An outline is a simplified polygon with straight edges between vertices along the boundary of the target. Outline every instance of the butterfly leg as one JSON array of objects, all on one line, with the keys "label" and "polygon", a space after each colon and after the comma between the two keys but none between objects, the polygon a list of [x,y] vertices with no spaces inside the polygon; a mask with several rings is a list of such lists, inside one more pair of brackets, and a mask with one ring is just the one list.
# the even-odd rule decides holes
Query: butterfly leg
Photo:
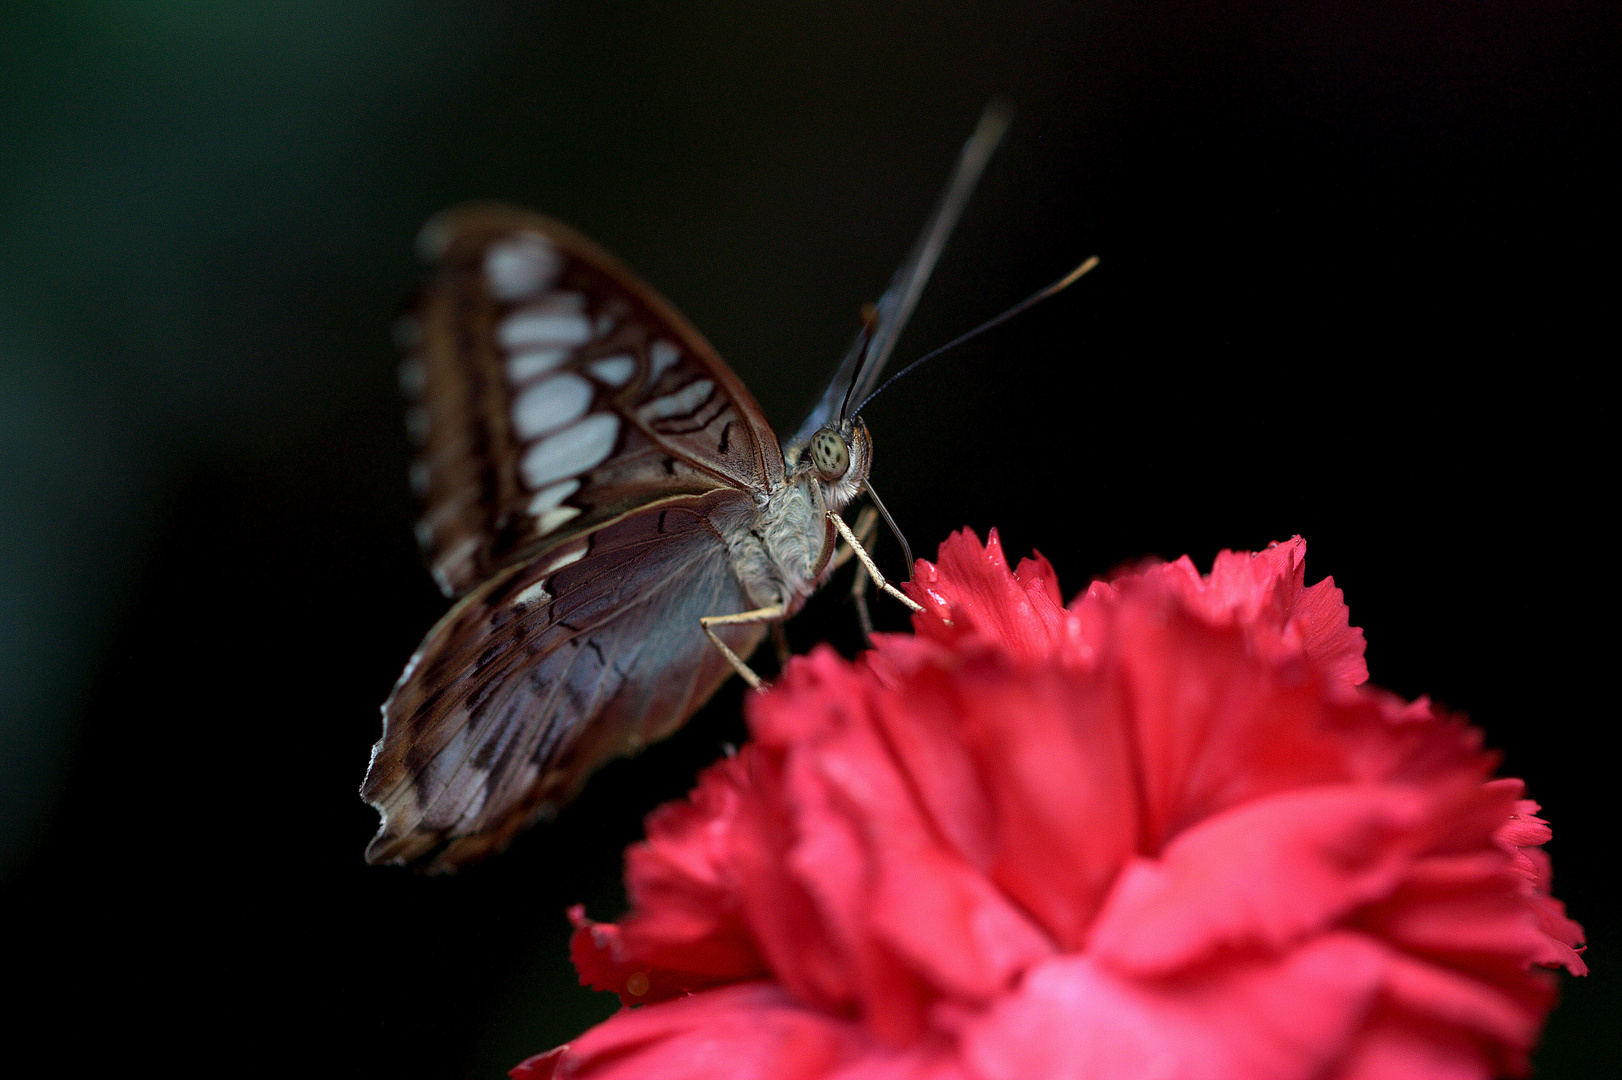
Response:
[{"label": "butterfly leg", "polygon": [[921,613],[925,610],[909,597],[887,581],[877,567],[849,526],[837,514],[830,512],[828,515],[843,539],[850,545],[854,553],[874,582],[881,590],[893,596],[913,611]]},{"label": "butterfly leg", "polygon": [[867,601],[866,592],[869,580],[865,567],[859,565],[853,579],[852,590],[852,598],[856,609],[859,625],[865,641],[870,643],[875,631]]},{"label": "butterfly leg", "polygon": [[753,671],[710,627],[718,625],[733,625],[782,619],[785,611],[780,604],[734,614],[703,616],[699,620],[704,631],[714,645],[752,688],[760,689],[764,683]]},{"label": "butterfly leg", "polygon": [[[876,509],[871,506],[864,506],[852,529],[860,544],[865,547],[872,544],[878,518]],[[856,549],[846,544],[837,549],[830,563],[830,573],[842,568],[855,554]]]},{"label": "butterfly leg", "polygon": [[[865,567],[859,564],[853,577],[851,595],[857,614],[864,641],[870,641],[874,629],[866,598],[866,590],[870,580]],[[864,547],[870,547],[876,532],[878,513],[875,507],[868,505],[863,508],[852,530]],[[854,556],[856,549],[842,543],[832,560],[832,569],[837,570]]]}]

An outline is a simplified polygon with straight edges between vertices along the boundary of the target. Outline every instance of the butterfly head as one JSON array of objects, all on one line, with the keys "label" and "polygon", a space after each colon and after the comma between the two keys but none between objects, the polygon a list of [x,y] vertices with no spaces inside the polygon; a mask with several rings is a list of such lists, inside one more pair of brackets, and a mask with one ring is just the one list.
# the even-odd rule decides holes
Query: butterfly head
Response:
[{"label": "butterfly head", "polygon": [[843,421],[838,426],[830,425],[819,428],[802,444],[786,447],[785,456],[791,472],[820,480],[827,508],[837,512],[856,497],[868,475],[871,463],[871,440],[865,423],[858,417]]}]

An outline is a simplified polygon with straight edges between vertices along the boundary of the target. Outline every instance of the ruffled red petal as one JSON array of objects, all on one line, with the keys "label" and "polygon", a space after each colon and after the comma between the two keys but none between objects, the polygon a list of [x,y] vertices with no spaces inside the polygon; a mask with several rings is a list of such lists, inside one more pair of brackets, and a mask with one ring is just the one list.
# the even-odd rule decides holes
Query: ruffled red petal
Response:
[{"label": "ruffled red petal", "polygon": [[562,1047],[526,1061],[508,1074],[518,1080],[549,1080],[553,1077],[577,1077],[583,1080],[754,1080],[818,1080],[832,1075],[842,1064],[861,1059],[870,1042],[858,1026],[797,1003],[776,984],[748,981],[651,1007],[621,1012]]},{"label": "ruffled red petal", "polygon": [[1299,1080],[1326,1075],[1354,1042],[1380,986],[1381,954],[1378,948],[1350,935],[1332,935],[1314,940],[1278,958],[1241,958],[1186,980],[1146,982],[1121,978],[1086,956],[1059,957],[1033,972],[1018,991],[964,1028],[963,1052],[975,1074],[988,1080],[1026,1080],[1031,1077],[1244,1077],[1248,1080]]},{"label": "ruffled red petal", "polygon": [[569,1045],[520,1065],[514,1076],[892,1077],[990,1080],[1017,1076],[1476,1077],[1519,1072],[1554,995],[1547,964],[1581,973],[1581,929],[1548,894],[1547,827],[1514,780],[1488,780],[1496,759],[1482,750],[1478,731],[1429,707],[1364,688],[1363,642],[1331,580],[1306,587],[1300,538],[1254,555],[1223,553],[1205,578],[1185,558],[1097,582],[1065,608],[1050,566],[1038,556],[1010,571],[994,532],[983,547],[965,530],[943,544],[937,564],[920,561],[911,592],[926,607],[913,636],[885,636],[855,665],[822,648],[790,664],[771,693],[750,699],[751,746],[705,773],[690,799],[659,811],[626,862],[633,912],[617,925],[592,923],[576,908],[575,960],[584,981],[653,1007],[623,1012]]},{"label": "ruffled red petal", "polygon": [[912,580],[902,586],[927,611],[913,621],[919,637],[951,645],[973,636],[984,638],[1019,658],[1036,659],[1048,658],[1063,641],[1066,619],[1051,566],[1040,556],[1021,562],[1018,573],[1010,570],[994,528],[982,548],[972,531],[967,528],[949,537],[939,548],[938,564],[918,559]]}]

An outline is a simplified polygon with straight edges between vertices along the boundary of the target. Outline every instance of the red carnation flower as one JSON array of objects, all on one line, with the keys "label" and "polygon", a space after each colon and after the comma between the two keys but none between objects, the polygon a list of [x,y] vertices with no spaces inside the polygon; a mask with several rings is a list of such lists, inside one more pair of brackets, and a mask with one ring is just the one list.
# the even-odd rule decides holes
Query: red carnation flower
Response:
[{"label": "red carnation flower", "polygon": [[791,664],[776,687],[751,701],[752,744],[704,773],[689,800],[660,809],[627,859],[632,910],[618,925],[592,923],[575,909],[574,959],[583,981],[635,1004],[571,1043],[517,1066],[513,1077],[1021,1078],[1042,1077],[1457,1078],[1521,1072],[1555,993],[1551,965],[1582,974],[1581,931],[1547,893],[1546,826],[1466,724],[1358,685],[1366,679],[1362,638],[1330,580],[1305,588],[1300,539],[1253,556],[1224,553],[1204,578],[1185,559],[1096,584],[1065,608],[1049,565],[1037,557],[1010,573],[994,533],[984,548],[966,531],[943,544],[938,565],[921,562],[911,592],[926,608],[912,635],[884,636],[854,665],[823,648]]}]

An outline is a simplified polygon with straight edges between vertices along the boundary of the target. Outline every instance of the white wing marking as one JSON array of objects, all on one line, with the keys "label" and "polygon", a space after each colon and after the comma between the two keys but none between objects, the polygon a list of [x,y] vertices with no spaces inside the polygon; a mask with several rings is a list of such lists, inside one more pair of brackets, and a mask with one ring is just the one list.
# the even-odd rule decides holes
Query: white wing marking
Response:
[{"label": "white wing marking", "polygon": [[566,372],[532,385],[520,394],[513,405],[515,431],[521,439],[531,439],[579,419],[589,408],[595,392],[591,384],[579,375]]},{"label": "white wing marking", "polygon": [[650,384],[657,381],[680,357],[680,350],[672,343],[664,339],[658,339],[653,342],[650,348],[651,373]]},{"label": "white wing marking", "polygon": [[626,384],[636,371],[636,360],[628,354],[618,354],[594,361],[587,366],[593,376],[609,386],[617,388]]},{"label": "white wing marking", "polygon": [[584,315],[585,296],[577,292],[553,292],[540,297],[514,310],[496,326],[495,332],[498,342],[508,349],[537,344],[576,345],[590,337],[590,324]]},{"label": "white wing marking", "polygon": [[505,366],[509,381],[515,385],[520,385],[539,375],[556,368],[569,354],[567,349],[533,349],[517,353],[507,358]]},{"label": "white wing marking", "polygon": [[579,474],[601,463],[612,451],[619,432],[619,419],[611,413],[595,413],[528,448],[521,462],[523,476],[530,489],[540,489],[565,478]]},{"label": "white wing marking", "polygon": [[578,508],[570,506],[561,506],[547,511],[538,517],[537,529],[543,535],[549,533],[580,514],[581,512]]},{"label": "white wing marking", "polygon": [[583,558],[587,552],[587,546],[583,543],[556,556],[543,568],[542,573],[550,574]]},{"label": "white wing marking", "polygon": [[[535,582],[524,589],[513,598],[514,605],[528,605],[537,601],[544,602],[550,601],[551,596],[546,587],[546,580],[542,579]],[[580,553],[584,553],[583,547]]]},{"label": "white wing marking", "polygon": [[524,235],[492,245],[486,256],[484,270],[491,292],[501,300],[512,301],[549,287],[561,271],[562,261],[555,247],[543,237],[533,234]]},{"label": "white wing marking", "polygon": [[590,339],[592,330],[584,315],[564,313],[520,313],[508,318],[497,329],[498,342],[506,348],[513,349],[535,345],[551,345],[576,346]]},{"label": "white wing marking", "polygon": [[579,489],[581,485],[579,479],[569,479],[547,487],[534,495],[527,506],[527,512],[532,516],[539,517],[556,506]]},{"label": "white wing marking", "polygon": [[701,379],[693,382],[674,393],[653,399],[639,408],[638,415],[643,419],[649,421],[690,414],[711,397],[714,390],[713,381]]}]

